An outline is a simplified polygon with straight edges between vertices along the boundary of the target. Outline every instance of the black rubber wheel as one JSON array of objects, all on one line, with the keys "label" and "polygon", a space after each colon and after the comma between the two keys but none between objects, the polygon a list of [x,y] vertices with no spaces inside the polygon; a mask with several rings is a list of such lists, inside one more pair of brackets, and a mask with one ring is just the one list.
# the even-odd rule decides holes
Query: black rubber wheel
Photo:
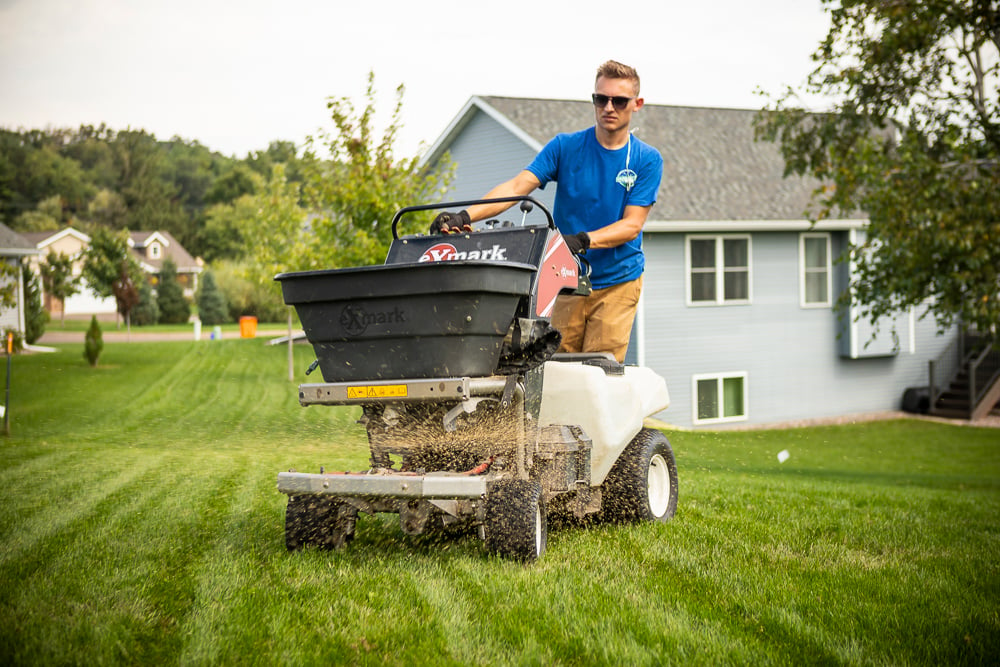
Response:
[{"label": "black rubber wheel", "polygon": [[493,485],[485,500],[485,542],[488,550],[504,557],[531,562],[542,556],[547,545],[547,519],[540,483],[536,481],[518,480],[502,480]]},{"label": "black rubber wheel", "polygon": [[286,548],[290,551],[295,551],[310,545],[323,549],[334,549],[345,548],[353,539],[357,513],[356,509],[348,504],[336,499],[310,495],[306,496],[293,496],[289,495],[286,511],[285,536]]},{"label": "black rubber wheel", "polygon": [[675,458],[666,436],[658,430],[643,428],[624,450],[605,480],[602,493],[602,517],[611,522],[666,521],[673,517],[676,511],[678,496],[678,477]]}]

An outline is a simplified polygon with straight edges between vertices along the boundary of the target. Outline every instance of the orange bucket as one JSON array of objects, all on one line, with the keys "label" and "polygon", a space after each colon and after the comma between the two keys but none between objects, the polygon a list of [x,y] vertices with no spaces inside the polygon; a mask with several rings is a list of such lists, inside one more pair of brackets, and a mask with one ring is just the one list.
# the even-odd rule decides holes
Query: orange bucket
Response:
[{"label": "orange bucket", "polygon": [[240,329],[240,334],[241,338],[254,338],[256,335],[257,326],[258,322],[256,317],[252,316],[244,316],[239,319]]}]

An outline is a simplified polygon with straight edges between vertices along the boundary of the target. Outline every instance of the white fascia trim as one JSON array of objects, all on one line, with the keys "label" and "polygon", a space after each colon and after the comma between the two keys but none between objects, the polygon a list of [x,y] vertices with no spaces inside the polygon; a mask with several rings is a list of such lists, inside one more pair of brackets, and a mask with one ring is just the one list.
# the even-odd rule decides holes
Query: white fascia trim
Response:
[{"label": "white fascia trim", "polygon": [[[855,359],[859,358],[860,351],[858,342],[859,334],[858,309],[852,297],[848,309],[850,342],[849,349],[850,358]],[[848,265],[848,289],[851,289],[850,285],[856,273],[856,262],[853,251],[849,256]],[[858,230],[850,230],[848,237],[849,246],[856,246],[858,242]]]},{"label": "white fascia trim", "polygon": [[75,237],[83,243],[89,245],[91,238],[86,234],[71,227],[68,227],[64,229],[36,244],[36,247],[40,250],[67,236],[71,236]]},{"label": "white fascia trim", "polygon": [[863,229],[868,225],[868,219],[852,219],[826,220],[813,223],[806,219],[798,220],[683,220],[672,221],[652,220],[646,222],[642,232],[690,233],[739,232],[780,232],[784,231],[803,232],[849,231]]},{"label": "white fascia trim", "polygon": [[11,248],[0,248],[0,257],[28,257],[35,256],[40,254],[39,250],[35,249]]},{"label": "white fascia trim", "polygon": [[148,247],[153,240],[158,240],[163,246],[168,247],[172,244],[158,231],[154,231],[150,236],[145,239],[144,247]]},{"label": "white fascia trim", "polygon": [[429,149],[425,155],[420,158],[419,165],[423,167],[436,162],[455,138],[473,117],[473,111],[477,109],[490,117],[521,141],[528,145],[535,152],[540,151],[543,146],[505,116],[477,96],[472,96]]}]

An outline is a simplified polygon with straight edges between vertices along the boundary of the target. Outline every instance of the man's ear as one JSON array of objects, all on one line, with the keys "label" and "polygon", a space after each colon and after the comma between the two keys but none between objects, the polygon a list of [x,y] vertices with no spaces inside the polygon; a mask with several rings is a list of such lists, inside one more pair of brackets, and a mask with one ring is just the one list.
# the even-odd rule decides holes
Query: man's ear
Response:
[{"label": "man's ear", "polygon": [[644,99],[641,97],[639,97],[634,100],[635,104],[635,109],[636,111],[640,109],[644,106]]}]

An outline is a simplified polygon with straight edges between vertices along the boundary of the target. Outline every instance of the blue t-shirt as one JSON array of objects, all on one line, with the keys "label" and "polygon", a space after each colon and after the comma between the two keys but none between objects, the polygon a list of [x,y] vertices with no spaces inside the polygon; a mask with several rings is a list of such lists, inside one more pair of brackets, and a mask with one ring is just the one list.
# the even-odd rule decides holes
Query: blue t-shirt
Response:
[{"label": "blue t-shirt", "polygon": [[[626,146],[616,150],[606,149],[597,141],[595,127],[574,133],[557,135],[539,153],[527,168],[540,182],[542,189],[550,181],[558,182],[553,216],[561,233],[570,234],[602,228],[622,218],[626,205],[649,206],[655,202],[663,171],[663,159],[656,149],[631,136]],[[641,232],[637,238],[615,248],[588,250],[585,256],[592,266],[591,280],[594,288],[601,289],[636,279],[642,274],[644,267]]]}]

